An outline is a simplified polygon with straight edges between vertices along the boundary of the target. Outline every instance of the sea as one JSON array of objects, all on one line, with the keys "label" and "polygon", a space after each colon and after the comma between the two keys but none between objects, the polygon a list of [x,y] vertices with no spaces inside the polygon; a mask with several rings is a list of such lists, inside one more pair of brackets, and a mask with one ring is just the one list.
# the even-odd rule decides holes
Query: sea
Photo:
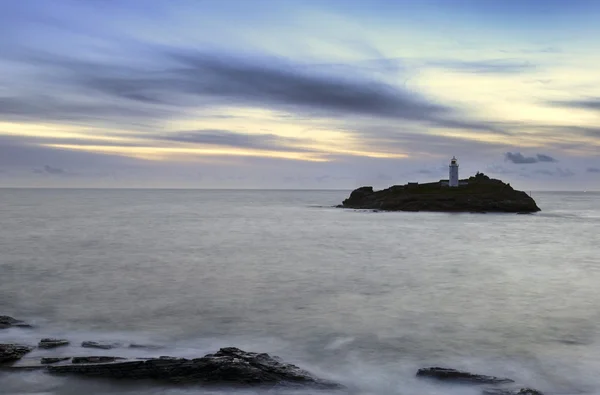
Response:
[{"label": "sea", "polygon": [[[362,395],[480,395],[483,387],[432,381],[414,376],[418,368],[438,366],[515,379],[517,386],[535,388],[547,394],[600,394],[600,192],[532,192],[542,211],[533,215],[405,212],[389,213],[333,208],[349,195],[349,191],[0,189],[0,313],[30,322],[35,329],[0,329],[0,343],[36,344],[44,336],[69,339],[72,345],[54,350],[34,350],[32,356],[66,355],[168,356],[199,357],[227,346],[275,355],[322,378],[338,381],[347,388],[340,393]],[[46,375],[40,372],[0,373],[0,394],[70,395],[171,394],[329,394],[333,391],[178,387]],[[113,341],[125,346],[107,351],[80,348],[81,341]],[[131,343],[162,346],[159,351],[127,348]]]}]

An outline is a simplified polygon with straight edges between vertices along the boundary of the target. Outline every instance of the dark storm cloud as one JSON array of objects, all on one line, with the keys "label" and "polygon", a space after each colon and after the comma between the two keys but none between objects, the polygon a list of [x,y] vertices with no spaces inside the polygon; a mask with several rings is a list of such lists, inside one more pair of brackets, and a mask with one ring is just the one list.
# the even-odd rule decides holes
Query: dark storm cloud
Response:
[{"label": "dark storm cloud", "polygon": [[148,126],[152,120],[161,119],[173,113],[164,109],[146,107],[138,105],[126,105],[104,98],[97,98],[92,101],[79,100],[75,97],[69,98],[66,94],[63,98],[43,93],[30,94],[0,98],[0,114],[5,120],[24,121],[39,123],[49,122],[82,123],[98,125],[127,125]]},{"label": "dark storm cloud", "polygon": [[[47,96],[29,103],[30,96],[5,98],[0,103],[0,114],[43,116],[57,109],[59,113],[73,113],[110,115],[110,111],[115,111],[117,115],[129,111],[133,117],[143,108],[147,109],[154,105],[179,106],[195,106],[201,104],[228,104],[303,110],[326,115],[336,114],[381,116],[413,120],[429,120],[450,112],[450,108],[427,100],[417,94],[389,85],[363,78],[345,78],[341,76],[310,72],[299,65],[277,59],[256,57],[252,59],[168,48],[158,50],[154,55],[171,65],[157,71],[107,64],[91,63],[52,55],[22,54],[16,59],[39,68],[44,74],[36,76],[57,82],[69,90],[99,94],[97,101],[88,107],[78,102],[64,103],[46,103]],[[130,102],[124,107],[107,107],[102,101],[113,98]]]},{"label": "dark storm cloud", "polygon": [[55,174],[53,175],[60,174],[64,174],[67,172],[63,169],[54,167],[47,165],[46,164],[43,168],[43,172],[47,173],[48,174]]},{"label": "dark storm cloud", "polygon": [[600,98],[587,98],[589,99],[577,100],[565,100],[551,101],[547,101],[546,104],[556,107],[563,107],[567,108],[589,110],[596,111],[600,111]]},{"label": "dark storm cloud", "polygon": [[542,154],[537,154],[536,157],[539,162],[556,162],[558,161],[554,158],[550,156]]},{"label": "dark storm cloud", "polygon": [[177,142],[197,144],[225,146],[237,148],[246,148],[253,149],[298,152],[313,152],[313,150],[302,148],[296,148],[294,145],[311,143],[311,140],[283,137],[272,134],[246,134],[223,130],[198,130],[194,131],[184,131],[154,136],[155,139]]},{"label": "dark storm cloud", "polygon": [[163,119],[195,109],[209,110],[217,106],[235,106],[265,108],[290,112],[301,116],[350,119],[362,116],[419,122],[439,127],[503,132],[489,123],[470,120],[451,106],[430,100],[416,92],[374,80],[360,74],[319,72],[302,64],[262,56],[240,57],[174,48],[155,47],[148,45],[146,49],[155,61],[152,66],[138,66],[86,61],[58,55],[20,50],[11,55],[13,60],[38,70],[31,78],[45,86],[44,90],[20,92],[16,88],[10,97],[0,97],[0,115],[13,119],[34,121],[51,120],[125,124],[139,123],[143,126],[154,120]]},{"label": "dark storm cloud", "polygon": [[76,176],[79,174],[74,172],[68,171],[62,168],[54,167],[49,165],[45,165],[41,168],[33,169],[33,173],[46,176],[47,177],[67,177]]},{"label": "dark storm cloud", "polygon": [[541,162],[557,162],[557,160],[550,156],[542,154],[538,154],[535,156],[527,157],[519,152],[511,153],[513,152],[505,152],[505,160],[511,162],[515,164],[531,164]]},{"label": "dark storm cloud", "polygon": [[[338,115],[358,115],[379,116],[411,120],[432,120],[450,112],[450,108],[427,100],[419,95],[392,86],[362,78],[344,78],[343,76],[314,73],[303,69],[294,64],[277,59],[244,59],[228,56],[186,51],[173,51],[167,55],[180,63],[180,67],[171,69],[156,79],[136,80],[114,80],[108,85],[114,88],[123,83],[129,93],[157,92],[162,100],[168,101],[168,94],[188,94],[203,98],[209,98],[220,104],[233,103],[240,105],[263,106],[301,112],[307,111],[325,116]],[[107,80],[95,86],[98,89],[105,89]]]},{"label": "dark storm cloud", "polygon": [[487,60],[479,61],[467,61],[448,59],[429,62],[430,66],[442,68],[454,71],[481,74],[516,74],[534,70],[536,66],[526,61],[507,59]]},{"label": "dark storm cloud", "polygon": [[[119,30],[129,26],[117,23],[115,29],[86,22],[80,18],[66,18],[63,12],[71,6],[94,20],[104,20],[105,9],[85,6],[75,2],[64,9],[49,7],[42,13],[31,7],[14,5],[0,18],[11,34],[8,38],[0,36],[0,51],[3,55],[0,70],[5,79],[8,94],[0,94],[0,114],[4,119],[31,122],[53,121],[113,126],[132,126],[151,129],[158,122],[188,115],[193,111],[196,118],[206,116],[218,106],[263,108],[287,112],[299,117],[352,120],[364,117],[421,123],[426,126],[504,132],[488,122],[475,121],[449,103],[441,103],[404,87],[373,79],[373,74],[385,72],[399,82],[411,77],[401,58],[387,59],[377,48],[362,41],[352,44],[365,57],[365,61],[348,63],[346,68],[292,61],[249,50],[241,57],[203,47],[192,48],[169,43],[155,44]],[[479,72],[511,72],[528,67],[511,59],[478,62],[442,61],[438,63]],[[160,9],[143,2],[143,11],[155,17],[162,16]],[[23,33],[34,27],[38,35],[35,40]],[[126,5],[122,12],[135,12]]]},{"label": "dark storm cloud", "polygon": [[589,173],[600,173],[600,168],[592,167],[590,167],[585,170]]}]

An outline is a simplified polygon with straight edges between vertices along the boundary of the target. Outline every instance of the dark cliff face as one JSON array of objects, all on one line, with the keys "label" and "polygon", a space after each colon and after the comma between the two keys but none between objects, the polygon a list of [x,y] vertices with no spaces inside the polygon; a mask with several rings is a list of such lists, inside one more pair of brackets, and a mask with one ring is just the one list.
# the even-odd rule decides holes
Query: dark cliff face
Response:
[{"label": "dark cliff face", "polygon": [[379,191],[374,191],[372,187],[362,187],[353,191],[348,199],[343,202],[341,208],[370,209],[388,211],[427,211],[450,212],[495,212],[518,213],[533,213],[541,210],[534,201],[526,192],[514,190],[510,185],[479,173],[465,181],[469,184],[454,188],[447,187],[438,182],[426,184],[395,186]]}]

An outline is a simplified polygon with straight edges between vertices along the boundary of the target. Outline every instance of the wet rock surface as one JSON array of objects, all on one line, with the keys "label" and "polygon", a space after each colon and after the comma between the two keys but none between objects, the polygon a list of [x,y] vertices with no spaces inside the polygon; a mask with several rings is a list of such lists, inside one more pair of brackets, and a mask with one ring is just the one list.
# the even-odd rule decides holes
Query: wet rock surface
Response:
[{"label": "wet rock surface", "polygon": [[71,357],[45,357],[40,359],[40,363],[43,364],[52,364],[60,362],[67,361],[71,359]]},{"label": "wet rock surface", "polygon": [[470,372],[461,371],[453,369],[438,367],[432,367],[428,368],[419,369],[416,376],[431,378],[439,380],[456,382],[480,384],[498,384],[513,383],[514,381],[510,379],[484,375],[470,373]]},{"label": "wet rock surface", "polygon": [[22,321],[9,316],[1,315],[0,316],[0,329],[4,329],[13,327],[26,328],[31,328],[32,326]]},{"label": "wet rock surface", "polygon": [[533,213],[540,210],[536,203],[527,193],[515,190],[508,184],[496,179],[492,179],[480,173],[464,181],[467,185],[452,188],[443,186],[440,182],[421,184],[396,185],[380,191],[374,191],[372,187],[362,187],[353,191],[349,197],[338,207],[345,208],[387,211],[423,211],[484,213],[488,212],[513,213]]},{"label": "wet rock surface", "polygon": [[90,356],[86,357],[73,357],[72,360],[73,365],[74,364],[91,363],[101,363],[114,362],[120,360],[124,360],[127,358],[108,356]]},{"label": "wet rock surface", "polygon": [[16,361],[20,359],[32,350],[33,350],[33,347],[23,345],[9,344],[0,344],[0,363],[12,362]]},{"label": "wet rock surface", "polygon": [[101,342],[89,341],[86,341],[82,342],[81,347],[88,348],[102,349],[106,350],[116,348],[120,346],[120,344],[112,343]]},{"label": "wet rock surface", "polygon": [[67,340],[63,339],[43,338],[39,343],[37,347],[45,349],[50,349],[68,345],[71,343]]},{"label": "wet rock surface", "polygon": [[101,377],[119,379],[151,379],[173,383],[223,384],[238,385],[296,385],[326,388],[341,388],[338,384],[316,378],[309,373],[294,365],[283,363],[276,358],[265,354],[246,352],[236,348],[222,348],[217,353],[207,355],[201,358],[193,359],[166,357],[136,360],[117,361],[110,363],[77,363],[78,359],[73,358],[73,364],[48,366],[48,372],[55,374],[68,374],[95,377]]},{"label": "wet rock surface", "polygon": [[9,345],[2,345],[6,359],[7,364],[0,365],[0,371],[21,371],[38,370],[57,375],[69,375],[111,379],[138,380],[152,380],[172,384],[226,385],[235,386],[287,386],[332,389],[343,388],[339,384],[315,377],[308,372],[294,365],[282,362],[279,358],[262,353],[247,352],[236,348],[222,348],[218,352],[199,358],[191,359],[163,356],[156,358],[139,358],[131,359],[109,356],[64,357],[52,357],[19,359],[33,348],[32,347]]},{"label": "wet rock surface", "polygon": [[164,346],[154,345],[150,345],[133,343],[128,345],[128,347],[133,349],[137,349],[156,350],[164,348],[162,347]]}]

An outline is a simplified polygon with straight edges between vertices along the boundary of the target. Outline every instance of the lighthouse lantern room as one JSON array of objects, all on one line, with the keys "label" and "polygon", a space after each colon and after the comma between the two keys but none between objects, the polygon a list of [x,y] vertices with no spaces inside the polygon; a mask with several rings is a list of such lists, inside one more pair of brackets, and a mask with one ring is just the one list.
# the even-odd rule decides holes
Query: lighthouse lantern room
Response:
[{"label": "lighthouse lantern room", "polygon": [[449,187],[458,187],[459,185],[459,173],[458,171],[459,167],[457,161],[457,160],[454,156],[451,160],[449,167]]}]

